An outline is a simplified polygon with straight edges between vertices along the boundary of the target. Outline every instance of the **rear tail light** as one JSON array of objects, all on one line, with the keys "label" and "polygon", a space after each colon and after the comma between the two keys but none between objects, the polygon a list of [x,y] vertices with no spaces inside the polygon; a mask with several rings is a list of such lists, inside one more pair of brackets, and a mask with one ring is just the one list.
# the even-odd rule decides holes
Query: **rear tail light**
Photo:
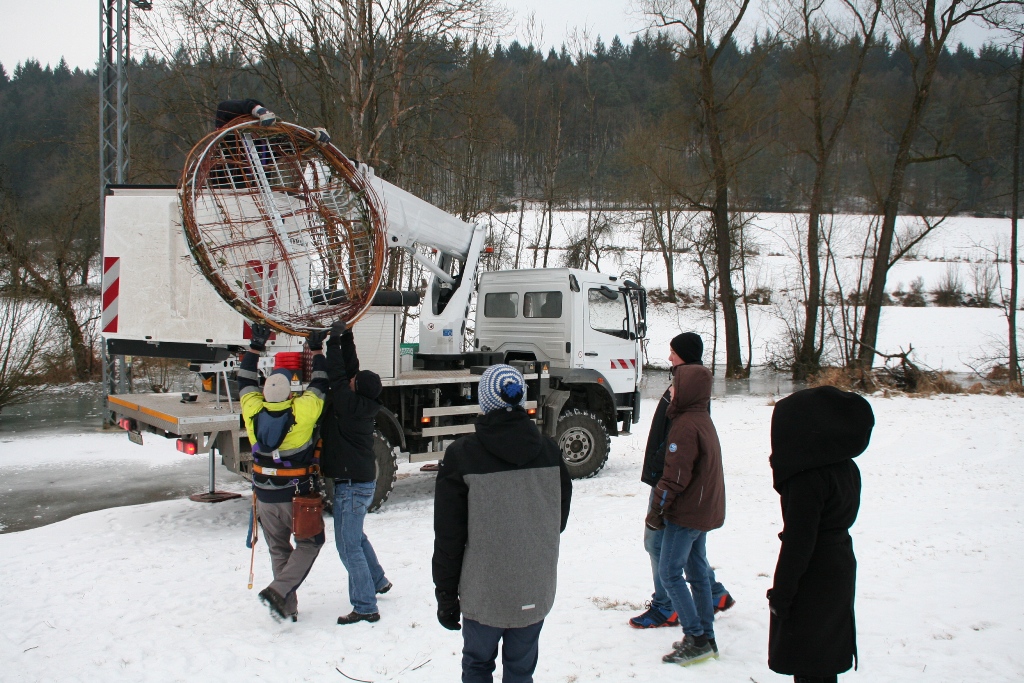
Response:
[{"label": "rear tail light", "polygon": [[421,418],[421,423],[424,424],[430,424],[431,420],[431,418],[425,416]]},{"label": "rear tail light", "polygon": [[180,452],[190,455],[193,455],[197,453],[198,446],[196,441],[189,439],[178,439],[176,442],[176,449]]},{"label": "rear tail light", "polygon": [[530,415],[534,415],[537,413],[537,409],[535,408],[529,408],[531,409],[527,409],[527,414]]},{"label": "rear tail light", "polygon": [[120,418],[118,421],[118,426],[126,431],[135,431],[135,426],[134,421],[128,418]]}]

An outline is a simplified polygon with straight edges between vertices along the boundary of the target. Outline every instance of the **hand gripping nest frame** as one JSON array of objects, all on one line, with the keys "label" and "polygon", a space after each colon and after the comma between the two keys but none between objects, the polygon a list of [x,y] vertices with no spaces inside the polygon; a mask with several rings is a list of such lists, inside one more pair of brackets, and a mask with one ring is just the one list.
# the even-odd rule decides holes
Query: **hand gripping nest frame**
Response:
[{"label": "hand gripping nest frame", "polygon": [[178,188],[185,237],[196,264],[224,300],[249,320],[265,322],[279,331],[295,335],[328,328],[333,320],[356,321],[368,308],[380,282],[386,259],[384,205],[354,163],[316,132],[284,121],[268,127],[250,119],[218,130],[206,136],[190,151]]}]

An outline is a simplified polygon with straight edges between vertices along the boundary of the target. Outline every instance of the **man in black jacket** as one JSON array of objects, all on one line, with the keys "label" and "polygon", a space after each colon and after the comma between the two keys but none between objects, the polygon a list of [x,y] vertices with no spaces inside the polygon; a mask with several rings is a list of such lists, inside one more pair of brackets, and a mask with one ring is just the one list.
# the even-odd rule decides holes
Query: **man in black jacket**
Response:
[{"label": "man in black jacket", "polygon": [[[648,610],[629,620],[630,627],[639,628],[652,628],[678,626],[678,618],[671,606],[671,600],[661,580],[658,569],[662,543],[663,529],[655,530],[645,527],[644,546],[651,558],[654,588]],[[666,389],[653,416],[648,439],[641,479],[644,483],[654,488],[663,474],[665,456],[665,445],[670,423],[665,414],[670,403],[670,389]],[[703,343],[700,335],[689,331],[671,339],[669,359],[673,371],[680,365],[693,364],[702,365]],[[734,605],[735,601],[722,584],[716,580],[713,568],[709,576],[711,582],[713,603],[715,612],[725,611]]]},{"label": "man in black jacket", "polygon": [[474,434],[464,436],[448,447],[437,475],[434,512],[435,545],[432,566],[440,624],[450,630],[463,629],[462,683],[491,683],[499,645],[502,641],[503,683],[532,683],[538,657],[538,641],[543,622],[553,604],[556,590],[559,535],[567,523],[572,489],[570,476],[556,443],[542,435],[523,408],[526,386],[520,371],[505,364],[488,368],[480,378],[478,393],[482,414],[477,420]]},{"label": "man in black jacket", "polygon": [[377,374],[367,370],[360,371],[353,333],[339,320],[333,325],[326,355],[330,392],[321,429],[322,440],[321,469],[323,475],[334,480],[334,497],[335,541],[341,560],[348,573],[348,586],[352,612],[337,619],[339,626],[363,621],[374,622],[379,620],[376,595],[385,593],[392,588],[363,529],[366,512],[372,503],[376,485],[376,462],[374,452],[375,417],[380,408],[377,398],[381,392],[381,380]]}]

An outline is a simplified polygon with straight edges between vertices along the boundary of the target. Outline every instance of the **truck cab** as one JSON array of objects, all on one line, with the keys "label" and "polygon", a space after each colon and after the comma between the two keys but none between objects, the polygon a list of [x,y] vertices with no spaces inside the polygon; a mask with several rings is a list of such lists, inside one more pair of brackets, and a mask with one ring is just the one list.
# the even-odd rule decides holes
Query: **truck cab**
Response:
[{"label": "truck cab", "polygon": [[554,412],[556,416],[575,408],[596,418],[611,435],[629,431],[629,426],[639,420],[639,388],[643,370],[641,341],[646,335],[646,293],[641,287],[617,276],[566,268],[484,272],[479,280],[474,348],[479,351],[504,354],[504,360],[533,360],[549,362],[553,387],[564,394],[565,403]]}]

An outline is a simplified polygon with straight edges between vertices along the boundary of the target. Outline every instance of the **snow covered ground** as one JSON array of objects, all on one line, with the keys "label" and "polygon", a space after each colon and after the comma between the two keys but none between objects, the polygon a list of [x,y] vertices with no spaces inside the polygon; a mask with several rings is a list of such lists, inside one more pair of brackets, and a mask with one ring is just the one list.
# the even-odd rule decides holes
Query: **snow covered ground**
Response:
[{"label": "snow covered ground", "polygon": [[[295,624],[275,624],[255,596],[271,577],[265,543],[257,545],[256,588],[246,591],[249,554],[244,545],[249,499],[207,505],[180,500],[97,511],[34,530],[0,535],[0,663],[0,681],[347,681],[339,672],[364,681],[446,682],[458,680],[461,637],[436,624],[430,574],[432,477],[406,464],[393,497],[382,513],[368,516],[367,530],[396,589],[380,600],[381,622],[337,627],[335,617],[348,611],[344,571],[330,541],[299,594],[300,620]],[[865,480],[861,515],[852,532],[859,563],[857,610],[861,669],[839,677],[843,681],[1012,681],[1024,679],[1024,586],[1018,578],[1024,563],[1024,400],[987,396],[960,396],[929,399],[871,398],[878,422],[870,450],[858,459]],[[713,412],[724,446],[729,512],[725,527],[710,535],[709,557],[738,603],[715,624],[722,659],[683,669],[659,662],[679,633],[671,628],[637,632],[625,624],[651,592],[649,565],[641,543],[647,488],[636,480],[652,402],[634,436],[613,439],[612,460],[597,478],[576,483],[571,519],[563,537],[558,598],[542,634],[538,682],[697,680],[764,683],[785,680],[765,667],[768,612],[764,595],[774,568],[781,519],[768,467],[770,407],[763,396],[716,399]],[[104,434],[47,441],[23,439],[0,443],[0,451],[26,446],[57,461],[116,466],[116,455],[99,460]],[[154,446],[145,448],[155,460],[176,458]]]}]

